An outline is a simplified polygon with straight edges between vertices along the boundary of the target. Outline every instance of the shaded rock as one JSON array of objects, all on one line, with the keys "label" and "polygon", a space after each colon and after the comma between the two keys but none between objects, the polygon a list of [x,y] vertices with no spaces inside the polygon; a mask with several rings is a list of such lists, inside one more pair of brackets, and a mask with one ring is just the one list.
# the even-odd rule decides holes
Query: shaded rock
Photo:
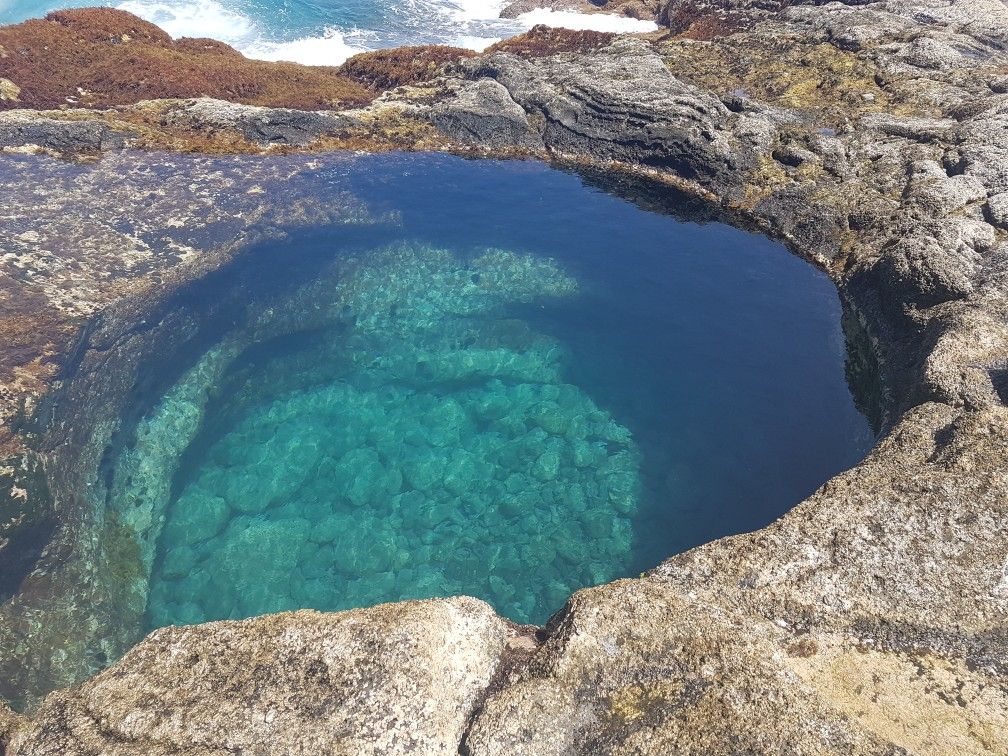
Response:
[{"label": "shaded rock", "polygon": [[542,138],[530,124],[523,109],[512,99],[507,89],[495,80],[483,78],[468,86],[459,88],[450,96],[432,109],[430,117],[436,128],[443,133],[462,142],[471,142],[489,148],[503,149],[515,147],[520,149],[539,150],[543,148]]},{"label": "shaded rock", "polygon": [[166,126],[198,130],[233,129],[239,132],[248,140],[262,144],[285,144],[304,146],[326,133],[332,133],[348,126],[352,121],[348,118],[327,113],[295,110],[258,108],[219,100],[203,98],[189,102],[185,107],[172,110],[167,117]]},{"label": "shaded rock", "polygon": [[487,605],[469,597],[381,606],[337,614],[306,611],[184,628],[170,627],[154,632],[115,665],[82,687],[48,696],[31,724],[15,727],[8,754],[122,754],[244,752],[282,754],[334,752],[368,754],[441,754],[455,750],[482,690],[488,685],[511,631]]},{"label": "shaded rock", "polygon": [[60,153],[72,154],[93,153],[124,148],[128,140],[137,136],[135,132],[114,128],[100,121],[82,121],[60,120],[36,116],[28,117],[16,113],[0,113],[0,147],[35,147]]}]

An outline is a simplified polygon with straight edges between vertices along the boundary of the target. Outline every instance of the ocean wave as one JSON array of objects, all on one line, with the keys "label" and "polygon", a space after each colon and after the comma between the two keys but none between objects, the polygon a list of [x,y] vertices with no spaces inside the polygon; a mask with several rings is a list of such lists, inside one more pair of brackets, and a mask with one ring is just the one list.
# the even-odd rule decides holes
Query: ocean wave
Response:
[{"label": "ocean wave", "polygon": [[214,0],[200,0],[196,2],[172,2],[168,0],[127,0],[116,5],[118,9],[127,11],[157,25],[173,37],[208,37],[232,44],[253,38],[256,32],[256,25],[251,19],[240,13],[230,10]]},{"label": "ocean wave", "polygon": [[338,66],[354,55],[372,49],[365,46],[356,46],[347,42],[346,35],[333,27],[328,27],[322,36],[308,37],[287,41],[258,40],[238,48],[248,57],[262,60],[295,62],[310,65]]},{"label": "ocean wave", "polygon": [[336,20],[332,23],[320,21],[321,32],[293,36],[294,31],[285,27],[281,19],[258,19],[259,14],[226,7],[216,0],[125,0],[116,6],[154,23],[174,37],[211,37],[230,44],[250,58],[274,61],[287,61],[315,65],[339,65],[352,55],[369,50],[401,44],[448,44],[480,51],[503,38],[529,29],[538,24],[575,29],[625,33],[651,31],[658,27],[653,23],[611,14],[596,13],[586,14],[570,11],[534,10],[510,21],[498,17],[507,0],[407,0],[393,17],[397,20],[387,28],[364,30],[341,28]]},{"label": "ocean wave", "polygon": [[527,28],[540,24],[576,30],[587,30],[620,33],[637,33],[655,31],[660,27],[652,21],[644,21],[620,15],[604,13],[581,13],[574,11],[555,11],[547,9],[537,9],[518,16],[516,20]]},{"label": "ocean wave", "polygon": [[508,4],[508,0],[448,0],[441,5],[444,9],[460,21],[474,21],[499,20],[500,11]]}]

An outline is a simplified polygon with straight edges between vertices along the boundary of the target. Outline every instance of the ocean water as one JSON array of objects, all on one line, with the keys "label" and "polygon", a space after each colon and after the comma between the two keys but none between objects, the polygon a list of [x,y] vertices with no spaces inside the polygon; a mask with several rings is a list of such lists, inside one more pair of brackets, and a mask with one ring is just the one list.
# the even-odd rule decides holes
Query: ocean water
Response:
[{"label": "ocean water", "polygon": [[[387,0],[241,0],[225,3],[214,0],[114,0],[110,5],[133,13],[158,25],[173,36],[210,37],[229,43],[248,56],[268,60],[284,60],[316,65],[337,65],[357,52],[394,46],[436,43],[481,50],[500,39],[512,36],[541,23],[559,27],[624,32],[648,31],[657,28],[654,24],[615,15],[536,10],[511,21],[498,18],[508,0],[407,0],[398,3]],[[0,25],[23,20],[65,7],[94,5],[88,0],[0,0]]]},{"label": "ocean water", "polygon": [[581,182],[578,177],[534,163],[473,161],[430,155],[357,156],[328,163],[306,179],[318,200],[351,194],[390,223],[358,228],[316,227],[261,245],[247,255],[271,272],[283,258],[317,260],[310,278],[270,293],[270,273],[253,276],[245,327],[191,358],[175,383],[144,418],[113,470],[110,503],[128,524],[138,506],[164,512],[145,552],[151,572],[148,620],[151,627],[306,607],[335,610],[406,598],[466,594],[484,598],[513,620],[541,623],[576,589],[644,571],[676,553],[714,538],[764,526],[865,454],[874,438],[846,386],[838,294],[826,276],[768,239],[715,223],[697,224],[651,213]]}]

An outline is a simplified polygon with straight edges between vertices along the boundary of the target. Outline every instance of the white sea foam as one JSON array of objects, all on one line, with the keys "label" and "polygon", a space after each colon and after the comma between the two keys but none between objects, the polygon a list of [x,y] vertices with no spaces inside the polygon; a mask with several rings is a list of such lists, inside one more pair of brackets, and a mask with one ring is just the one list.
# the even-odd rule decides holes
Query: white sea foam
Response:
[{"label": "white sea foam", "polygon": [[407,0],[400,6],[398,18],[403,28],[362,31],[328,27],[319,35],[307,35],[294,39],[286,39],[266,27],[267,20],[258,21],[215,0],[124,0],[116,6],[156,24],[174,37],[209,37],[229,43],[249,57],[266,60],[280,60],[315,65],[338,65],[356,53],[393,44],[419,44],[437,42],[481,51],[500,39],[541,24],[572,29],[605,31],[625,33],[651,31],[658,27],[653,23],[610,14],[585,14],[569,11],[534,10],[513,20],[499,19],[499,13],[509,0]]},{"label": "white sea foam", "polygon": [[527,28],[540,24],[576,30],[588,30],[619,33],[636,33],[653,31],[659,28],[654,22],[635,19],[620,15],[603,13],[580,13],[572,11],[555,11],[547,9],[537,9],[518,16],[517,21]]},{"label": "white sea foam", "polygon": [[508,0],[447,0],[442,6],[446,11],[459,20],[468,21],[499,20],[500,11],[508,4]]},{"label": "white sea foam", "polygon": [[173,37],[207,37],[233,44],[247,40],[255,35],[255,25],[248,17],[226,8],[215,0],[197,0],[192,2],[165,0],[126,0],[115,7],[134,14],[157,25]]},{"label": "white sea foam", "polygon": [[482,52],[491,45],[500,41],[504,37],[486,37],[474,35],[467,35],[463,34],[455,37],[447,42],[448,45],[472,50],[478,52]]},{"label": "white sea foam", "polygon": [[361,46],[355,46],[347,42],[346,35],[334,28],[329,27],[320,37],[306,37],[290,41],[257,40],[239,48],[248,57],[262,60],[295,62],[310,65],[338,66],[350,57],[369,48]]}]

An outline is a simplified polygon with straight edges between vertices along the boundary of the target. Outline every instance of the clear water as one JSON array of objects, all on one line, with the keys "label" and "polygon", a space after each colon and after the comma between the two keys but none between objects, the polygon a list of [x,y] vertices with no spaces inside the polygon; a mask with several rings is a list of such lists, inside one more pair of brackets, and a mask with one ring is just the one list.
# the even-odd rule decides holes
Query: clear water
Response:
[{"label": "clear water", "polygon": [[[541,623],[577,588],[643,572],[673,554],[714,538],[766,525],[867,451],[873,439],[846,386],[838,296],[828,278],[772,241],[716,223],[701,225],[647,212],[563,173],[534,163],[468,161],[444,156],[384,155],[333,160],[301,180],[321,204],[357,197],[373,215],[395,220],[373,226],[308,228],[248,253],[260,265],[251,285],[224,277],[210,286],[246,286],[258,340],[230,336],[199,356],[138,427],[115,472],[111,500],[128,522],[138,509],[164,498],[164,526],[150,546],[149,622],[152,627],[307,607],[335,610],[406,598],[463,594],[481,596],[514,620]],[[273,285],[290,260],[318,260],[309,279],[295,286]]]},{"label": "clear water", "polygon": [[[409,0],[400,3],[387,0],[240,0],[224,3],[217,0],[119,0],[110,4],[155,23],[173,36],[210,37],[230,43],[250,57],[272,60],[286,60],[317,65],[339,65],[349,56],[365,50],[416,44],[448,44],[480,50],[500,39],[520,33],[538,23],[571,28],[586,28],[622,32],[647,31],[656,28],[653,24],[621,16],[538,10],[514,20],[499,19],[499,12],[508,4],[507,0]],[[93,0],[0,0],[0,24],[42,16],[61,7],[94,5]]]}]

